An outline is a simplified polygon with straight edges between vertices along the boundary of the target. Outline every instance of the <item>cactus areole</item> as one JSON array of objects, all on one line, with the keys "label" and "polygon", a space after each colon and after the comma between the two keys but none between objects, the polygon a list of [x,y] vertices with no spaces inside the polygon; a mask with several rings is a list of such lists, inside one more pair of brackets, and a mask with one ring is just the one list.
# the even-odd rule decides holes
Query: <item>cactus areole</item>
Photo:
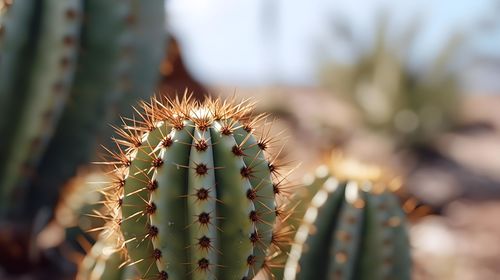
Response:
[{"label": "cactus areole", "polygon": [[116,168],[114,184],[108,191],[108,201],[120,208],[118,222],[130,260],[130,265],[136,266],[143,279],[252,279],[262,267],[267,273],[271,264],[270,253],[278,250],[278,240],[282,240],[275,224],[283,212],[281,202],[286,200],[279,197],[280,182],[284,181],[268,151],[271,138],[255,135],[264,125],[264,116],[252,116],[253,103],[245,102],[236,104],[218,99],[207,98],[204,102],[195,102],[185,95],[182,99],[170,100],[153,99],[150,103],[141,103],[142,113],[117,132],[123,137],[115,140],[122,151],[114,154]]}]

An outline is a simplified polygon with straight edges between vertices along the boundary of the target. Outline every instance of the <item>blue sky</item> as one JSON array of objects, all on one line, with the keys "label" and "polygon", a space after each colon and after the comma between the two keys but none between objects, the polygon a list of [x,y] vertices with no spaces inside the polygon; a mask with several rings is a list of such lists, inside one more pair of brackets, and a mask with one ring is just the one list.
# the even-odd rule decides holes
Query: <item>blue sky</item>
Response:
[{"label": "blue sky", "polygon": [[325,52],[339,59],[348,58],[352,50],[352,46],[333,40],[333,20],[339,20],[348,24],[352,30],[357,43],[361,48],[369,47],[377,17],[382,10],[388,11],[391,35],[401,32],[417,18],[423,24],[410,60],[422,68],[444,44],[449,36],[455,32],[464,32],[472,35],[467,43],[472,46],[464,57],[473,52],[481,52],[500,56],[500,37],[499,20],[496,21],[497,31],[483,34],[477,31],[480,24],[487,18],[500,18],[500,3],[495,0],[421,0],[409,1],[387,0],[274,0],[169,0],[167,6],[169,17],[169,26],[180,42],[188,67],[193,74],[202,81],[209,84],[251,85],[278,84],[310,85],[315,84],[319,65],[326,59]]}]

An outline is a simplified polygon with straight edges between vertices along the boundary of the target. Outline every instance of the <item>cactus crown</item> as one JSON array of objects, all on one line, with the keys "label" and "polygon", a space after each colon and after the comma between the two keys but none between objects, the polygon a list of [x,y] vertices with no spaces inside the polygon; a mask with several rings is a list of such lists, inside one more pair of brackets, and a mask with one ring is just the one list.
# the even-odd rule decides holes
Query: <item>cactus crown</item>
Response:
[{"label": "cactus crown", "polygon": [[[202,102],[195,101],[185,94],[183,98],[169,99],[154,99],[140,104],[139,118],[132,118],[120,129],[116,129],[121,138],[115,140],[119,152],[110,152],[114,158],[105,163],[115,166],[113,184],[105,190],[109,207],[114,215],[116,229],[121,232],[131,262],[138,270],[142,278],[151,279],[248,279],[254,277],[260,270],[269,273],[273,255],[278,251],[281,242],[288,242],[287,235],[277,226],[283,218],[288,216],[284,210],[287,199],[284,183],[286,179],[276,162],[277,155],[270,157],[270,146],[277,141],[269,137],[270,126],[265,123],[266,115],[252,116],[254,103],[248,100],[241,103],[226,100],[207,98]],[[259,130],[264,132],[257,137]]]}]

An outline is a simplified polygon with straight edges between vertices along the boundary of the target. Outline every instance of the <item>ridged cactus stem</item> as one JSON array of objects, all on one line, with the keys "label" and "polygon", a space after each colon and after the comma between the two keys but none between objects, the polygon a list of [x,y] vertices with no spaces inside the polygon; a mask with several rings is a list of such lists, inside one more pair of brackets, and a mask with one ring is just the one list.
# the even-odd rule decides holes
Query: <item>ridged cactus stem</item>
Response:
[{"label": "ridged cactus stem", "polygon": [[115,170],[121,180],[108,195],[110,201],[118,201],[122,211],[119,220],[131,263],[137,267],[144,279],[251,279],[263,268],[269,268],[269,251],[277,239],[276,216],[284,214],[275,210],[282,205],[275,200],[276,188],[282,188],[273,183],[273,177],[279,177],[276,168],[268,159],[269,139],[256,136],[254,130],[257,124],[251,113],[252,106],[245,104],[232,105],[228,102],[210,99],[202,103],[194,102],[185,96],[182,100],[157,100],[142,104],[145,114],[137,121],[120,131],[120,135],[129,135],[123,140],[116,141],[125,148],[115,156],[122,164]]},{"label": "ridged cactus stem", "polygon": [[[69,93],[69,88],[72,81],[75,67],[82,9],[80,0],[59,1],[55,0],[43,1],[42,9],[42,16],[39,41],[35,51],[35,56],[26,88],[26,102],[22,109],[18,125],[14,131],[8,155],[9,160],[1,175],[0,186],[3,186],[2,193],[4,198],[8,198],[18,182],[19,178],[27,177],[20,174],[28,168],[33,168],[43,152],[49,139],[52,135]],[[9,202],[4,199],[1,203],[5,205]]]},{"label": "ridged cactus stem", "polygon": [[[58,189],[67,179],[74,175],[77,167],[93,159],[98,142],[108,138],[111,134],[106,134],[106,123],[117,125],[119,121],[118,112],[125,114],[132,111],[129,106],[143,97],[151,96],[159,76],[159,66],[163,57],[166,43],[164,0],[141,1],[137,0],[111,0],[107,1],[93,0],[82,1],[83,15],[81,41],[77,59],[74,81],[71,85],[69,98],[57,127],[37,170],[39,175],[27,195],[30,203],[25,205],[28,213],[35,213],[38,209],[49,206],[57,199]],[[128,110],[122,111],[126,105]]]},{"label": "ridged cactus stem", "polygon": [[375,185],[369,181],[362,182],[355,180],[340,181],[332,177],[326,179],[317,177],[316,181],[321,182],[321,186],[312,199],[305,213],[303,221],[296,234],[284,272],[284,279],[288,280],[299,279],[382,279],[397,279],[406,280],[411,278],[411,263],[407,233],[404,222],[404,215],[394,194],[386,188],[381,188],[380,184]]}]

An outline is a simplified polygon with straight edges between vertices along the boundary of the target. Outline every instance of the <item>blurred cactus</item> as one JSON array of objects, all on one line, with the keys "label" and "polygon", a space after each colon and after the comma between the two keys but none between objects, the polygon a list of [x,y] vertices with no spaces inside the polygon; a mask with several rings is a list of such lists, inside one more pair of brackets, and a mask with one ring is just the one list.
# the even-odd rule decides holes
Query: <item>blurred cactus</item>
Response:
[{"label": "blurred cactus", "polygon": [[64,246],[65,250],[71,248],[77,253],[81,242],[87,242],[87,240],[95,240],[97,237],[96,230],[104,228],[104,220],[100,218],[99,213],[105,211],[103,203],[103,194],[99,191],[107,186],[107,176],[99,172],[93,172],[86,174],[88,172],[82,172],[86,175],[78,175],[70,180],[62,190],[60,198],[55,208],[53,220],[37,235],[37,243],[40,248],[51,248],[59,246],[63,243],[67,243],[70,247]]},{"label": "blurred cactus", "polygon": [[[324,166],[319,168],[315,177],[307,178],[306,188],[310,191],[304,202],[307,207],[297,209],[296,213],[305,213],[297,231],[284,272],[285,279],[410,279],[411,265],[408,236],[405,227],[405,217],[397,198],[389,188],[372,179],[381,177],[380,169],[359,164],[353,161],[348,161],[328,167]],[[331,174],[339,174],[338,178]]]},{"label": "blurred cactus", "polygon": [[118,240],[120,236],[110,235],[105,232],[99,238],[87,254],[80,264],[76,278],[76,280],[99,280],[103,279],[108,280],[121,280],[136,279],[140,278],[139,275],[133,266],[124,266],[127,259],[126,254],[123,249],[116,246],[121,242]]},{"label": "blurred cactus", "polygon": [[142,104],[143,113],[140,118],[117,132],[125,139],[115,140],[124,150],[113,155],[111,162],[116,165],[114,185],[106,191],[111,208],[120,208],[120,214],[115,218],[120,226],[131,263],[138,269],[143,279],[251,279],[263,268],[268,272],[271,265],[268,253],[277,248],[281,240],[276,224],[279,217],[284,217],[283,204],[281,171],[269,152],[272,141],[267,134],[258,135],[255,131],[266,130],[260,123],[264,116],[252,117],[253,104],[247,102],[237,104],[227,101],[208,99],[203,102],[195,102],[186,96],[181,100],[155,100]]},{"label": "blurred cactus", "polygon": [[0,152],[6,156],[0,164],[0,213],[32,219],[42,209],[50,210],[57,200],[59,189],[76,171],[77,167],[92,159],[97,141],[108,138],[110,130],[105,128],[108,123],[118,124],[117,111],[126,115],[131,113],[130,105],[140,98],[151,96],[159,77],[159,67],[164,53],[166,40],[164,10],[164,0],[147,1],[133,0],[122,1],[78,0],[61,1],[55,0],[34,1],[16,0],[1,18],[0,59],[0,130]]},{"label": "blurred cactus", "polygon": [[[409,65],[408,58],[418,31],[417,24],[413,25],[392,43],[388,37],[387,14],[376,25],[377,29],[374,33],[374,45],[367,51],[360,51],[355,54],[355,61],[351,64],[343,64],[339,62],[333,62],[325,66],[321,77],[326,88],[344,97],[359,113],[363,123],[369,128],[378,133],[384,133],[402,148],[409,148],[429,145],[441,133],[448,131],[456,126],[460,93],[456,74],[450,70],[450,65],[462,40],[461,36],[452,37],[434,59],[433,64],[422,73],[418,72]],[[343,37],[353,44],[349,30],[342,30]]]}]

